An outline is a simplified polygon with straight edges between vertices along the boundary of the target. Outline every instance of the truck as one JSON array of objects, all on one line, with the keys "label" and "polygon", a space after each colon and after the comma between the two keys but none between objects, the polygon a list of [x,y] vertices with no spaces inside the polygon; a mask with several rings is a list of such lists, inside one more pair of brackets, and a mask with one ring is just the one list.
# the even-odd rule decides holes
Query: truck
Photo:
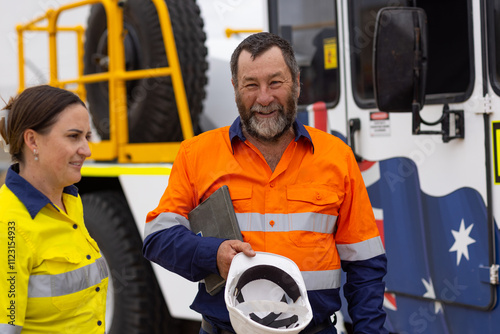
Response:
[{"label": "truck", "polygon": [[[188,308],[198,286],[144,259],[141,252],[145,215],[156,206],[168,182],[168,176],[180,142],[206,130],[231,123],[236,116],[228,62],[233,49],[246,35],[258,31],[271,31],[292,42],[301,70],[298,120],[332,134],[350,145],[359,163],[388,258],[384,307],[387,314],[386,327],[390,333],[494,333],[500,326],[499,292],[500,132],[500,0],[261,0],[252,2],[233,0],[85,0],[65,3],[17,27],[17,45],[19,57],[19,91],[26,86],[26,72],[36,68],[24,58],[26,44],[37,45],[35,38],[26,43],[25,34],[47,33],[48,83],[73,90],[87,102],[98,140],[91,145],[93,159],[85,164],[78,187],[83,199],[87,228],[100,246],[111,274],[107,321],[107,333],[198,333],[200,316]],[[59,14],[87,6],[85,25],[58,25]],[[58,55],[66,49],[74,49],[74,76],[61,78],[68,66],[58,63]],[[338,320],[339,331],[352,331],[345,299]],[[73,44],[58,42],[61,34],[75,34]]]}]

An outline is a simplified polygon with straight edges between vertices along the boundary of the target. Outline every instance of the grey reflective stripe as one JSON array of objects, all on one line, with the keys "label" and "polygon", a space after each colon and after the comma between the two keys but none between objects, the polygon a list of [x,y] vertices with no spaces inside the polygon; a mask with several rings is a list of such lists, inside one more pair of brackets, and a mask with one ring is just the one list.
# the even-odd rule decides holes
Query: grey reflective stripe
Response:
[{"label": "grey reflective stripe", "polygon": [[[276,232],[303,231],[326,233],[331,234],[334,230],[337,218],[337,216],[308,212],[304,213],[280,214],[240,213],[236,214],[241,231]],[[273,225],[270,224],[271,221],[275,221]]]},{"label": "grey reflective stripe", "polygon": [[0,324],[0,333],[5,334],[18,334],[22,332],[23,327],[14,325],[4,324]]},{"label": "grey reflective stripe", "polygon": [[337,270],[314,271],[301,271],[307,290],[314,290],[333,289],[340,288],[341,284],[341,269],[335,269]]},{"label": "grey reflective stripe", "polygon": [[386,254],[380,237],[376,237],[358,243],[348,244],[337,244],[337,247],[339,254],[341,260],[352,261],[357,261],[366,260],[374,257],[379,255]]},{"label": "grey reflective stripe", "polygon": [[105,263],[103,258],[99,258],[95,262],[72,271],[54,275],[34,275],[30,276],[28,288],[28,298],[45,297],[52,297],[61,296],[81,291],[100,283],[104,278],[108,277],[108,274]]},{"label": "grey reflective stripe", "polygon": [[109,276],[108,270],[105,259],[102,257],[101,257],[96,260],[96,262],[102,279],[103,279]]},{"label": "grey reflective stripe", "polygon": [[174,213],[170,212],[165,212],[160,214],[153,220],[145,224],[145,233],[144,231],[145,238],[151,234],[161,230],[167,229],[173,226],[182,225],[189,229],[190,229],[189,222],[185,217],[179,214]]},{"label": "grey reflective stripe", "polygon": [[[236,214],[241,231],[264,231],[277,232],[300,231],[306,231],[332,234],[336,225],[337,216],[328,215],[316,213],[275,214],[244,213],[238,213]],[[172,212],[164,212],[159,215],[152,221],[145,224],[145,237],[153,233],[178,225],[182,225],[190,229],[189,221],[183,216]],[[268,223],[274,221],[273,227]]]}]

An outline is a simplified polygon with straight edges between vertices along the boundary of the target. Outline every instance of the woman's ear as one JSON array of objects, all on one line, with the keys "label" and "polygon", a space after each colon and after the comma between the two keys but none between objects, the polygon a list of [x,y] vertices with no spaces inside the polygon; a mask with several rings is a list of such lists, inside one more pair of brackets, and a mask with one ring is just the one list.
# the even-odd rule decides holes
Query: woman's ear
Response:
[{"label": "woman's ear", "polygon": [[30,151],[32,151],[38,148],[37,142],[38,136],[37,132],[31,129],[26,129],[23,135],[25,145],[27,146]]}]

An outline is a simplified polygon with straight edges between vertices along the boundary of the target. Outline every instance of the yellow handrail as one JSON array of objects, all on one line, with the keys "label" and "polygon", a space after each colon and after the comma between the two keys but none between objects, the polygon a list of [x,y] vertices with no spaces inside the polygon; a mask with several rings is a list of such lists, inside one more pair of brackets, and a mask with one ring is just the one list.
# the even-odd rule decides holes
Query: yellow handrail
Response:
[{"label": "yellow handrail", "polygon": [[261,29],[237,29],[227,28],[225,29],[226,37],[229,38],[234,34],[238,34],[242,33],[249,34],[258,33],[264,31]]},{"label": "yellow handrail", "polygon": [[[171,76],[174,93],[182,131],[184,139],[192,138],[194,134],[174,37],[168,9],[164,0],[151,0],[157,11],[165,47],[165,51],[169,67],[125,71],[125,59],[123,25],[123,11],[119,0],[83,0],[77,2],[64,5],[56,9],[49,9],[41,16],[25,24],[16,26],[18,38],[19,78],[19,91],[26,89],[24,65],[24,49],[23,32],[28,31],[47,32],[49,39],[49,85],[64,88],[71,84],[76,84],[77,88],[73,90],[82,100],[86,102],[86,93],[85,84],[99,82],[108,81],[109,91],[109,106],[110,134],[109,139],[91,145],[93,160],[118,160],[118,162],[172,162],[181,144],[176,142],[166,143],[154,143],[130,144],[128,137],[127,103],[125,81],[150,77]],[[101,3],[106,11],[108,30],[108,46],[109,68],[107,72],[83,75],[84,28],[80,26],[68,27],[58,26],[57,22],[60,14],[65,11],[83,6]],[[77,62],[78,66],[76,78],[61,80],[58,73],[57,44],[57,36],[58,32],[75,32],[77,36]],[[162,150],[160,154],[154,153]],[[46,25],[40,24],[47,21]]]}]

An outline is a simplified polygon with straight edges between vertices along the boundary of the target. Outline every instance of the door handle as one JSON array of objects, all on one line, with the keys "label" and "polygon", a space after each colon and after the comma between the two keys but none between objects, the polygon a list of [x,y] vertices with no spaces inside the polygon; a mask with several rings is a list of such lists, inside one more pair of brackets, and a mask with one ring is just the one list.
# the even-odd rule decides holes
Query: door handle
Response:
[{"label": "door handle", "polygon": [[361,162],[363,160],[361,156],[360,156],[356,153],[355,144],[355,135],[354,137],[355,132],[360,130],[361,126],[361,123],[359,118],[351,118],[353,119],[349,119],[349,128],[350,146],[353,152],[357,162]]}]

